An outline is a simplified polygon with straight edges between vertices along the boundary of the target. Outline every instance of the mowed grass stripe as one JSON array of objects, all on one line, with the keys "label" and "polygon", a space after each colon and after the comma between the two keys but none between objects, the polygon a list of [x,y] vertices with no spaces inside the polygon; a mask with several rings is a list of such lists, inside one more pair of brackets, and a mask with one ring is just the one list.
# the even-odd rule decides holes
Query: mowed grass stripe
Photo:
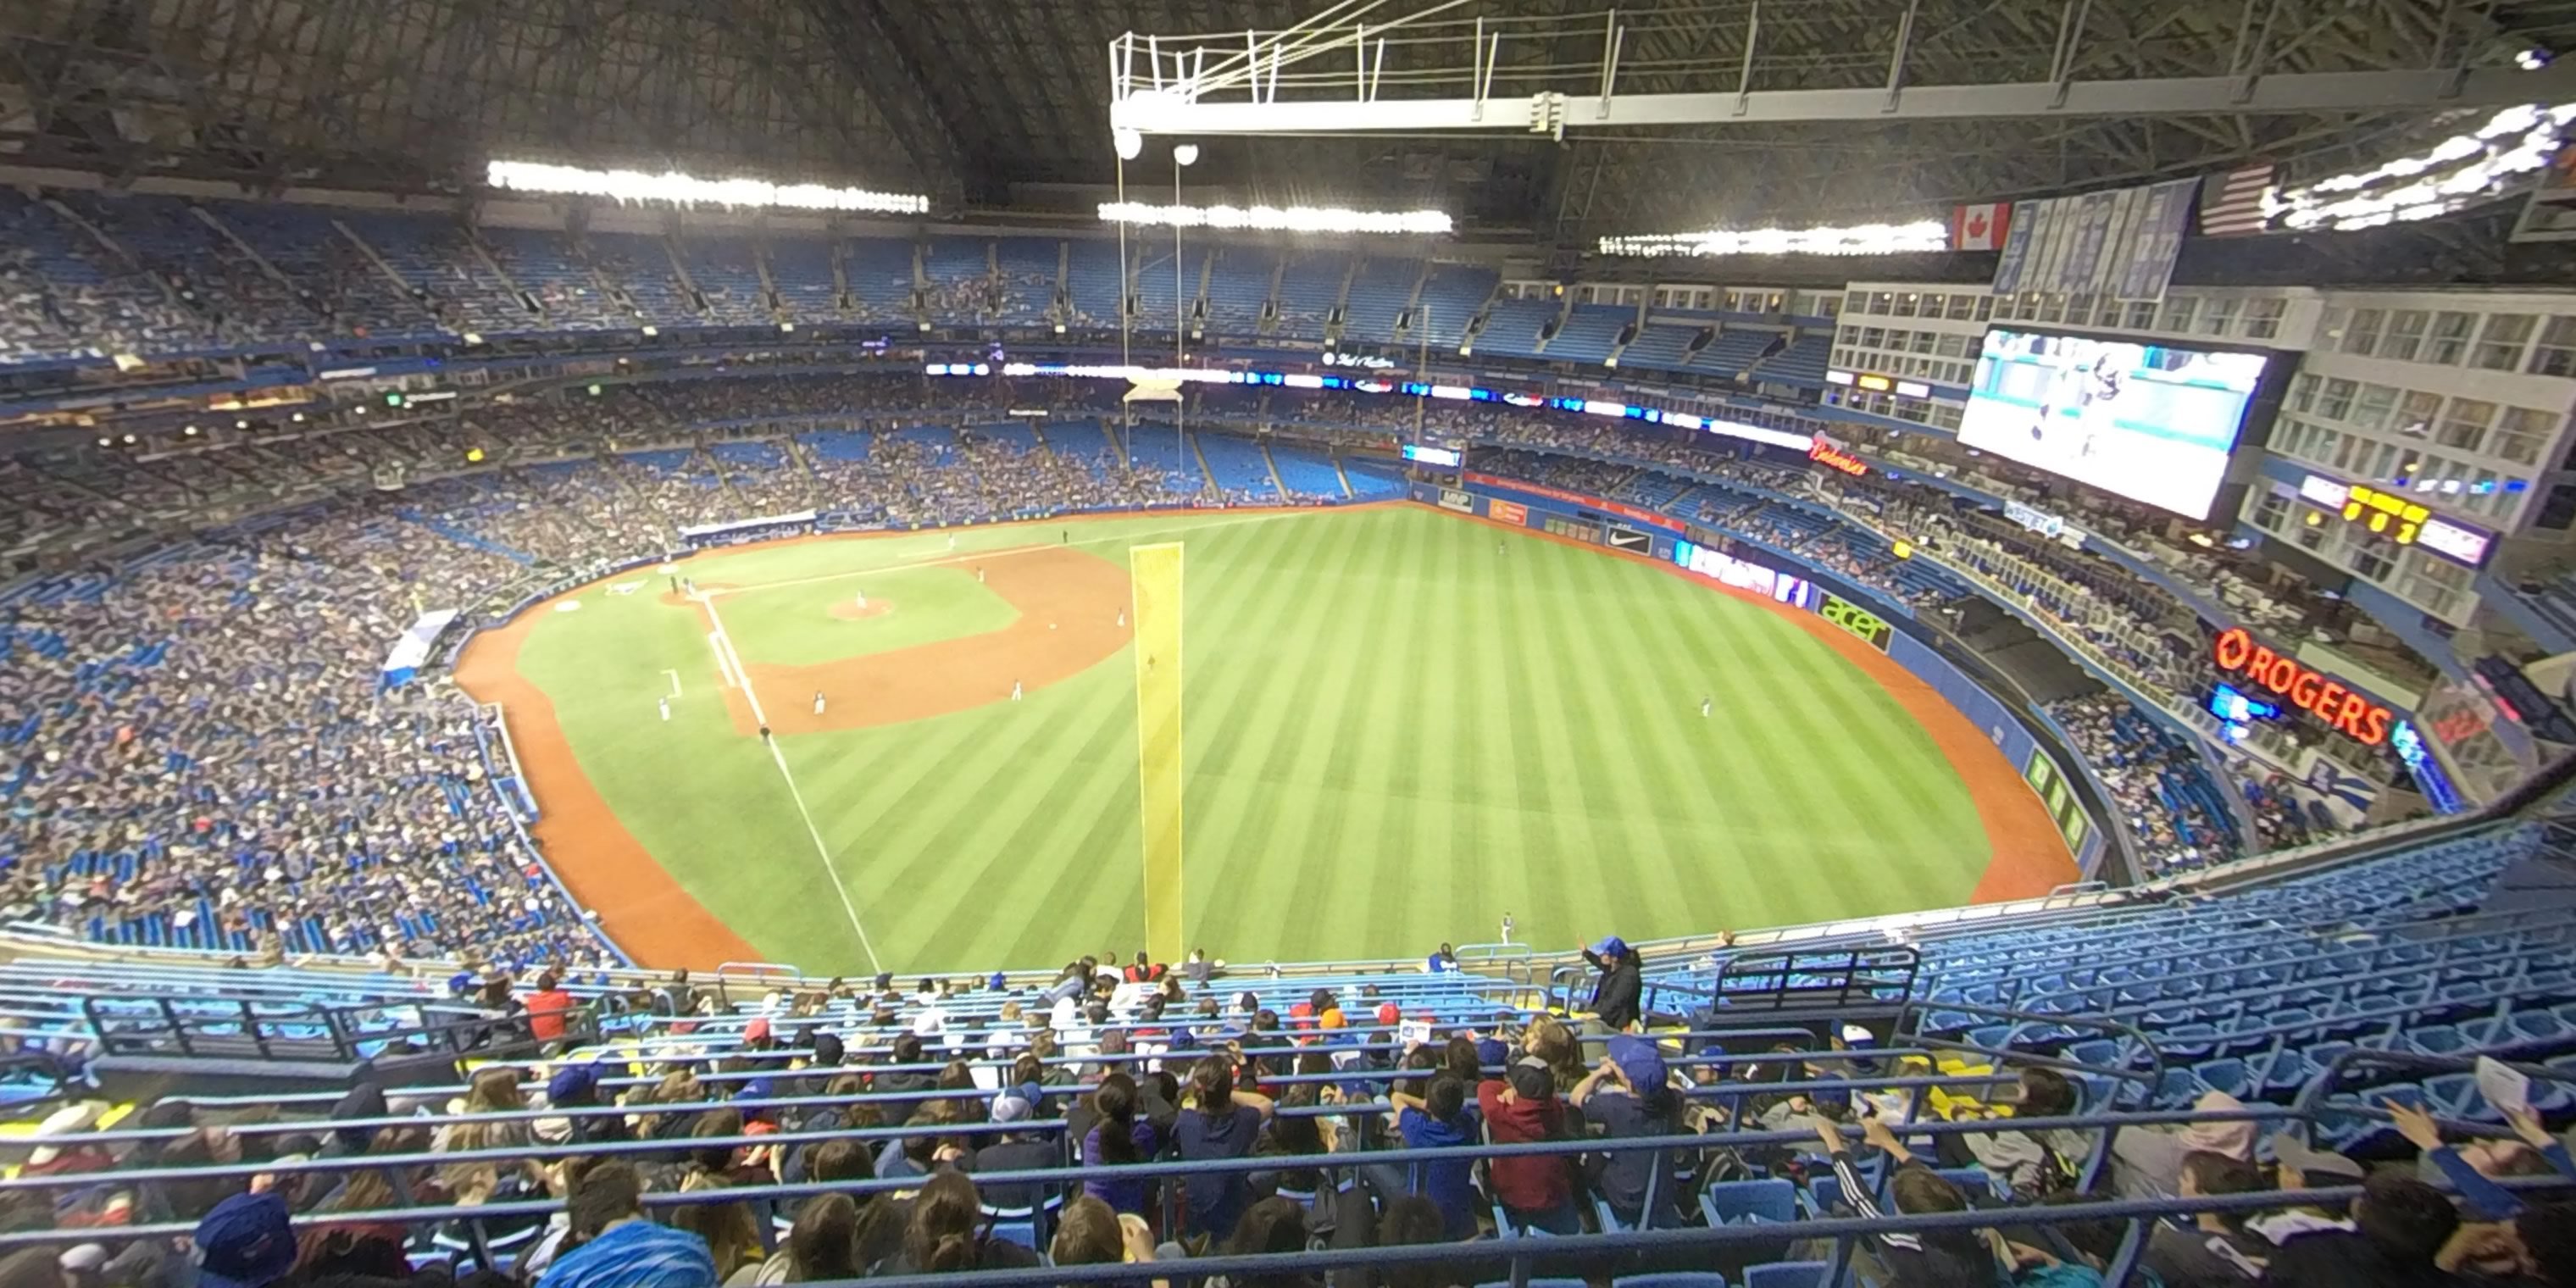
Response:
[{"label": "mowed grass stripe", "polygon": [[1686,714],[1678,720],[1683,730],[1662,740],[1640,759],[1640,772],[1665,824],[1667,848],[1659,854],[1639,857],[1639,879],[1658,903],[1683,905],[1698,924],[1724,926],[1717,882],[1701,880],[1696,863],[1707,853],[1718,829],[1710,819],[1715,796],[1699,767],[1709,762],[1721,733],[1717,720],[1698,716],[1697,699],[1715,696],[1715,685],[1689,643],[1705,629],[1693,629],[1706,604],[1687,597],[1700,591],[1668,575],[1646,579],[1652,590],[1650,600],[1633,620],[1650,641],[1645,662],[1657,675],[1672,677]]},{"label": "mowed grass stripe", "polygon": [[[1010,718],[989,720],[983,758],[1005,770],[974,781],[964,772],[918,808],[944,817],[944,824],[927,835],[896,879],[899,889],[918,891],[910,917],[925,938],[915,951],[946,950],[980,935],[999,914],[1014,924],[1038,909],[1025,906],[1018,880],[1034,856],[1062,852],[1062,829],[1080,819],[1079,814],[1054,814],[1034,848],[1008,852],[1001,843],[1034,817],[1037,802],[1067,775],[1080,773],[1082,765],[1068,756],[1085,729],[1109,733],[1120,694],[1110,686],[1059,685],[1024,703],[1002,705]],[[1086,807],[1111,810],[1123,795],[1112,786]],[[1103,736],[1098,748],[1104,755],[1117,749],[1117,741]]]},{"label": "mowed grass stripe", "polygon": [[[1807,668],[1821,709],[1830,719],[1835,736],[1820,741],[1814,756],[1824,777],[1816,786],[1833,788],[1844,808],[1867,810],[1867,817],[1905,820],[1907,835],[1930,838],[1942,833],[1947,820],[1932,810],[1925,775],[1956,775],[1903,708],[1839,655],[1824,649],[1794,649],[1790,655]],[[1864,895],[1890,906],[1920,906],[1938,888],[1923,865],[1909,861],[1904,845],[1883,846],[1864,832],[1842,837],[1860,862],[1877,861]]]},{"label": "mowed grass stripe", "polygon": [[[1163,516],[1073,527],[1079,546],[1122,563],[1127,542],[1179,538],[1189,545],[1188,937],[1235,962],[1422,951],[1438,941],[1489,941],[1500,912],[1515,912],[1524,938],[1555,946],[1611,931],[1637,938],[1957,901],[1984,867],[1983,833],[1965,791],[1900,705],[1774,610],[1630,561],[1407,507],[1274,518]],[[1132,680],[1124,654],[1015,708],[1007,703],[902,726],[801,736],[782,746],[889,967],[905,971],[1035,965],[1140,942]],[[560,669],[566,685],[614,676],[577,746],[665,768],[594,773],[645,835],[681,840],[688,853],[656,855],[771,956],[817,969],[861,960],[793,810],[755,741],[659,724],[647,694],[679,652],[704,671],[702,631],[661,631],[643,648],[610,611],[587,611],[542,622],[597,665]],[[837,573],[857,562],[946,556],[944,533],[892,543],[825,543],[760,551],[759,581]],[[959,551],[1055,541],[1049,529],[963,532]],[[692,562],[700,580],[748,581],[714,553]],[[1702,692],[1717,698],[1713,719],[1696,715]]]},{"label": "mowed grass stripe", "polygon": [[[1642,787],[1632,767],[1638,758],[1665,752],[1651,735],[1657,702],[1670,701],[1669,681],[1659,682],[1631,671],[1641,645],[1630,632],[1628,587],[1583,579],[1582,552],[1566,551],[1550,567],[1563,576],[1569,611],[1549,615],[1549,641],[1562,652],[1571,747],[1593,819],[1590,864],[1600,908],[1595,919],[1563,928],[1585,943],[1619,930],[1621,913],[1649,906],[1644,871],[1671,846],[1656,818],[1657,806]],[[1635,571],[1613,558],[1604,562],[1623,574]]]},{"label": "mowed grass stripe", "polygon": [[[1299,618],[1316,612],[1331,550],[1348,545],[1351,527],[1280,524],[1234,530],[1194,559],[1184,646],[1190,657],[1185,706],[1185,924],[1210,935],[1226,927],[1242,881],[1260,866],[1268,841],[1297,795],[1271,779],[1267,763],[1295,726],[1312,715],[1305,703],[1327,657],[1322,649],[1285,650],[1278,641],[1295,638]],[[1321,538],[1325,542],[1303,566],[1283,559],[1289,548]],[[1210,642],[1193,649],[1191,638]]]},{"label": "mowed grass stripe", "polygon": [[1395,650],[1372,675],[1368,701],[1387,734],[1362,742],[1372,754],[1361,758],[1363,779],[1379,785],[1369,797],[1377,811],[1366,858],[1368,899],[1363,912],[1369,943],[1401,943],[1416,913],[1414,901],[1424,871],[1448,871],[1448,841],[1439,828],[1424,828],[1426,818],[1449,819],[1455,806],[1447,793],[1445,751],[1425,735],[1429,703],[1456,683],[1446,658],[1454,649],[1454,620],[1448,615],[1456,581],[1444,572],[1455,562],[1441,553],[1456,536],[1452,529],[1416,523],[1399,525],[1397,577],[1392,588],[1398,623],[1389,642]]},{"label": "mowed grass stripe", "polygon": [[[1283,956],[1305,942],[1290,923],[1305,919],[1283,911],[1310,906],[1310,885],[1330,883],[1339,874],[1330,861],[1332,839],[1320,835],[1318,770],[1329,728],[1339,721],[1338,699],[1362,662],[1340,624],[1356,610],[1344,597],[1366,562],[1374,514],[1359,514],[1304,537],[1306,577],[1291,572],[1288,602],[1275,606],[1276,620],[1298,620],[1303,631],[1267,636],[1232,659],[1220,652],[1236,641],[1221,635],[1215,642],[1221,666],[1241,666],[1260,674],[1245,676],[1256,714],[1250,721],[1259,755],[1248,778],[1237,769],[1226,785],[1264,798],[1244,813],[1269,825],[1263,834],[1247,831],[1217,842],[1211,855],[1206,837],[1194,837],[1190,897],[1198,938],[1219,945],[1267,938]],[[1203,704],[1186,717],[1195,726],[1236,720],[1237,707],[1230,702],[1211,712]],[[1287,559],[1286,549],[1261,550],[1261,565]]]}]

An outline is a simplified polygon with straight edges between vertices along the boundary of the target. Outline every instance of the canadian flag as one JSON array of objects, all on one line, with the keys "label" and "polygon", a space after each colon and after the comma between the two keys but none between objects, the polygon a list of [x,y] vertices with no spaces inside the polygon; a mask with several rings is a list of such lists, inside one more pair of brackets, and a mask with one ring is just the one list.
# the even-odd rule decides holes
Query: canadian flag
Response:
[{"label": "canadian flag", "polygon": [[1986,203],[1955,206],[1951,228],[1950,244],[1952,249],[1966,251],[1997,250],[2003,245],[2011,214],[2011,203]]}]

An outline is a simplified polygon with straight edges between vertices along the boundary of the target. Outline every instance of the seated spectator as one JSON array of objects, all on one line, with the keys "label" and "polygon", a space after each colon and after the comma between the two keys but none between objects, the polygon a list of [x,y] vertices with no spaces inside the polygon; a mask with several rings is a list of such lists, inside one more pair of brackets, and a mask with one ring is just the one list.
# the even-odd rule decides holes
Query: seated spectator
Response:
[{"label": "seated spectator", "polygon": [[[1615,1140],[1683,1134],[1680,1097],[1671,1089],[1665,1062],[1652,1040],[1625,1035],[1612,1038],[1603,1061],[1567,1098],[1602,1135]],[[1667,1228],[1683,1225],[1680,1203],[1684,1196],[1677,1161],[1668,1151],[1629,1151],[1597,1156],[1592,1160],[1591,1186],[1625,1226]],[[1650,1189],[1655,1202],[1650,1221],[1646,1212]]]},{"label": "seated spectator", "polygon": [[1048,1251],[1051,1262],[1058,1266],[1134,1263],[1152,1263],[1156,1258],[1150,1229],[1141,1218],[1117,1214],[1099,1200],[1085,1194],[1066,1203]]},{"label": "seated spectator", "polygon": [[[2157,1274],[2165,1288],[2228,1288],[2258,1280],[2275,1245],[2246,1230],[2243,1216],[2207,1212],[2196,1217],[2188,1229],[2161,1222],[2154,1226],[2141,1263]],[[2250,1162],[2228,1153],[2194,1150],[2182,1156],[2176,1195],[2187,1198],[2262,1192],[2265,1187],[2260,1171]]]},{"label": "seated spectator", "polygon": [[[2197,1122],[2168,1127],[2129,1126],[2119,1129],[2112,1138],[2110,1176],[2121,1198],[2167,1197],[2177,1194],[2184,1160],[2193,1152],[2209,1152],[2250,1162],[2253,1158],[2257,1124],[2252,1119],[2226,1122]],[[2196,1099],[2194,1109],[2204,1111],[2242,1111],[2244,1104],[2226,1092],[2210,1091]]]},{"label": "seated spectator", "polygon": [[242,1194],[219,1202],[199,1223],[194,1234],[196,1280],[204,1288],[262,1288],[283,1279],[296,1266],[299,1250],[286,1205],[279,1197],[269,1194]]},{"label": "seated spectator", "polygon": [[2461,1223],[2449,1199],[2424,1182],[2384,1171],[2363,1181],[2363,1195],[2353,1205],[2351,1230],[2319,1229],[2288,1238],[2271,1255],[2260,1283],[2278,1288],[2420,1288],[2441,1278],[2434,1263]]},{"label": "seated spectator", "polygon": [[598,1164],[585,1173],[568,1198],[569,1230],[565,1248],[537,1281],[538,1288],[715,1288],[719,1280],[705,1241],[695,1235],[647,1220],[641,1206],[642,1178],[633,1167],[620,1161]]},{"label": "seated spectator", "polygon": [[[1493,1144],[1533,1143],[1559,1139],[1564,1135],[1565,1115],[1546,1061],[1525,1055],[1513,1063],[1505,1079],[1486,1079],[1477,1088],[1478,1105]],[[1574,1234],[1580,1229],[1564,1157],[1518,1156],[1489,1161],[1491,1187],[1508,1218],[1518,1227],[1540,1229],[1552,1234]]]},{"label": "seated spectator", "polygon": [[870,1271],[875,1277],[957,1271],[1032,1268],[1042,1264],[1035,1253],[1015,1243],[985,1235],[979,1196],[971,1179],[962,1173],[950,1171],[933,1176],[915,1199],[900,1253]]},{"label": "seated spectator", "polygon": [[[2065,1129],[2048,1129],[2036,1132],[2006,1130],[1993,1133],[1965,1133],[1944,1137],[1977,1164],[1985,1168],[1998,1186],[2025,1200],[2034,1199],[2072,1187],[2094,1147],[2091,1134]],[[2077,1112],[2077,1096],[2073,1083],[2051,1069],[2034,1067],[2022,1069],[2017,1093],[2011,1099],[2016,1118],[2049,1118],[2071,1116]]]},{"label": "seated spectator", "polygon": [[[2348,1186],[2362,1183],[2368,1172],[2359,1162],[2337,1153],[2312,1148],[2286,1132],[2276,1134],[2270,1142],[2275,1161],[2276,1189],[2293,1192],[2328,1186]],[[2318,1204],[2262,1213],[2248,1221],[2247,1229],[2277,1246],[2303,1234],[2320,1231],[2351,1231],[2354,1227],[2343,1211]]]},{"label": "seated spectator", "polygon": [[[1135,1081],[1121,1071],[1105,1076],[1086,1102],[1096,1119],[1082,1137],[1081,1162],[1085,1168],[1112,1167],[1150,1161],[1160,1152],[1161,1140],[1151,1122],[1139,1119]],[[1116,1212],[1147,1216],[1147,1199],[1152,1182],[1140,1177],[1102,1177],[1084,1179],[1083,1192],[1108,1204]]]},{"label": "seated spectator", "polygon": [[[1233,1067],[1225,1057],[1212,1055],[1197,1060],[1173,1130],[1178,1157],[1188,1161],[1248,1158],[1274,1106],[1268,1097],[1235,1088]],[[1222,1237],[1231,1230],[1247,1199],[1246,1172],[1191,1173],[1184,1187],[1185,1228],[1189,1233]]]},{"label": "seated spectator", "polygon": [[[1887,1271],[1880,1281],[1887,1288],[2001,1288],[2004,1280],[1988,1235],[1983,1231],[1945,1229],[1914,1234],[1890,1233],[1867,1236],[1868,1249]],[[1969,1211],[1968,1199],[1956,1186],[1915,1158],[1885,1124],[1873,1118],[1863,1120],[1863,1140],[1886,1154],[1896,1169],[1889,1181],[1889,1192],[1898,1215]],[[1820,1125],[1817,1134],[1847,1201],[1863,1219],[1881,1217],[1872,1188],[1856,1171],[1838,1128]]]},{"label": "seated spectator", "polygon": [[[1059,1145],[1048,1136],[1026,1131],[1006,1131],[991,1137],[974,1155],[971,1169],[976,1175],[1028,1170],[1040,1170],[1059,1166],[1063,1156]],[[984,1201],[997,1210],[1014,1211],[1039,1207],[1049,1187],[1042,1184],[981,1184]],[[1031,1120],[1031,1103],[1017,1094],[1006,1094],[994,1099],[989,1120],[995,1124],[1022,1124]]]},{"label": "seated spectator", "polygon": [[847,1194],[822,1194],[801,1206],[783,1246],[761,1263],[750,1282],[760,1285],[852,1279],[864,1277],[868,1266],[858,1260],[858,1203]]},{"label": "seated spectator", "polygon": [[[1397,1128],[1406,1148],[1451,1148],[1479,1143],[1478,1121],[1466,1110],[1466,1081],[1451,1071],[1432,1078],[1422,1098],[1399,1092],[1390,1093],[1397,1110]],[[1439,1213],[1446,1239],[1461,1240],[1475,1237],[1479,1228],[1472,1159],[1448,1159],[1412,1164],[1419,1174],[1411,1189],[1431,1201]]]}]

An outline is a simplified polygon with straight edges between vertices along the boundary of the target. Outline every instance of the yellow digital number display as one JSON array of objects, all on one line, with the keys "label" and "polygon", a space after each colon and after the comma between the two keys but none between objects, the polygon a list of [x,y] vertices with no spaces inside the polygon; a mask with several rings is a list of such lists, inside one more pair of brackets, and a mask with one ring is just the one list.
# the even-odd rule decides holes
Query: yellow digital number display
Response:
[{"label": "yellow digital number display", "polygon": [[2427,507],[2365,485],[2352,484],[2341,512],[2344,520],[2365,522],[2372,533],[2392,536],[2399,545],[2413,544],[2422,524],[2431,515]]}]

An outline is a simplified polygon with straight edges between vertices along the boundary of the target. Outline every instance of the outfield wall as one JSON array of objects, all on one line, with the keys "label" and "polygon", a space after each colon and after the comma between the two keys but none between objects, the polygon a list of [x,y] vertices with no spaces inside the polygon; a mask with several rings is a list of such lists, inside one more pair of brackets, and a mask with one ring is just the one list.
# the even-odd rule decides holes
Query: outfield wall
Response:
[{"label": "outfield wall", "polygon": [[1887,654],[1985,732],[2049,810],[2086,880],[2100,878],[2113,838],[2104,828],[2110,794],[2045,713],[2005,701],[1942,655],[1903,602],[1811,567],[1785,552],[1641,508],[1531,483],[1468,472],[1457,488],[1418,482],[1412,485],[1413,499],[1448,511],[1528,528],[1677,565],[1715,582],[1820,616]]}]

